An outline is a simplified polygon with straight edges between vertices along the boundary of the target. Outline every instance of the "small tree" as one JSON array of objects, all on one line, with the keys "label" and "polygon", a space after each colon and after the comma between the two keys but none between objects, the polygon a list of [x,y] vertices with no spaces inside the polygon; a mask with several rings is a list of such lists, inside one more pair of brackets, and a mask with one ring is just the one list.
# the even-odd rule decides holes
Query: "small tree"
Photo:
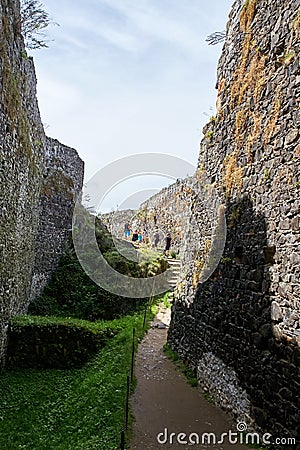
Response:
[{"label": "small tree", "polygon": [[45,10],[43,4],[37,0],[20,0],[21,14],[21,32],[24,38],[26,47],[29,49],[36,49],[48,47],[48,42],[46,33],[44,31],[48,26],[49,24],[53,23],[49,15]]}]

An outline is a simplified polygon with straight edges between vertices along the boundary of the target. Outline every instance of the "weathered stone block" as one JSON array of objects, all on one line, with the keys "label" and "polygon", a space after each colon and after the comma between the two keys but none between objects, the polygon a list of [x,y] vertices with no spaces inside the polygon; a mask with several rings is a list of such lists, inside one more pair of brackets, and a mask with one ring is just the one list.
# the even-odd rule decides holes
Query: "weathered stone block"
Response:
[{"label": "weathered stone block", "polygon": [[285,138],[285,145],[289,145],[293,143],[298,137],[299,136],[299,132],[297,128],[290,130],[287,134]]}]

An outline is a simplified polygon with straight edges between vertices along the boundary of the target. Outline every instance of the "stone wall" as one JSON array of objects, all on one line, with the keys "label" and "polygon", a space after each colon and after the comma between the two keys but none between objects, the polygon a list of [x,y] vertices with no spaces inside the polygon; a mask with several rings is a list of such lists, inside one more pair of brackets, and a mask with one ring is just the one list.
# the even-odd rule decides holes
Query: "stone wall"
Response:
[{"label": "stone wall", "polygon": [[170,232],[172,237],[172,249],[180,255],[184,254],[183,248],[186,241],[184,234],[187,230],[189,221],[191,217],[190,211],[191,207],[191,193],[195,183],[193,178],[183,180],[179,180],[157,193],[141,204],[137,211],[131,210],[123,210],[101,215],[101,219],[108,227],[112,234],[120,238],[124,238],[124,226],[126,222],[130,224],[130,229],[133,231],[137,230],[141,231],[145,230],[148,237],[149,244],[153,245],[155,232],[158,231],[160,238],[159,247],[162,248],[164,244],[164,240],[166,233]]},{"label": "stone wall", "polygon": [[77,151],[62,144],[56,140],[46,137],[46,157],[43,180],[39,202],[39,218],[35,249],[35,260],[31,288],[31,300],[40,294],[53,272],[57,267],[63,249],[70,235],[72,223],[72,217],[74,205],[81,193],[83,183],[84,167],[84,163],[79,157]]},{"label": "stone wall", "polygon": [[23,311],[27,307],[34,256],[34,244],[38,215],[38,203],[44,160],[44,136],[35,96],[35,76],[32,60],[24,57],[24,47],[18,31],[18,9],[16,3],[3,0],[0,5],[1,65],[0,71],[1,77],[1,116],[0,120],[1,134],[0,160],[1,164],[0,180],[1,188],[0,199],[1,227],[0,241],[1,251],[1,278],[0,291],[1,305],[0,360],[2,355],[2,344],[5,339],[7,323],[12,315]]},{"label": "stone wall", "polygon": [[106,225],[108,229],[112,234],[118,238],[123,239],[124,237],[124,227],[127,222],[132,229],[136,223],[136,213],[137,211],[129,209],[125,210],[117,210],[113,212],[109,213],[103,213],[100,218],[102,222]]},{"label": "stone wall", "polygon": [[153,243],[153,234],[158,231],[160,238],[159,246],[163,246],[166,233],[170,232],[172,240],[171,250],[181,254],[185,240],[185,236],[190,216],[190,210],[191,206],[190,201],[191,194],[194,182],[192,178],[188,178],[184,180],[178,179],[176,182],[157,193],[141,204],[137,215],[138,221],[138,227],[147,230],[150,242]]},{"label": "stone wall", "polygon": [[[46,160],[48,162],[47,142],[41,121],[36,96],[36,77],[32,59],[27,57],[20,29],[19,1],[0,0],[0,7],[0,150],[0,303],[0,366],[4,354],[7,326],[11,317],[17,314],[25,312],[29,302],[34,266],[37,257],[42,262],[42,257],[36,256],[36,241],[38,222],[42,223],[43,219],[39,218],[41,210],[41,202],[40,195],[42,191]],[[74,173],[75,178],[73,182],[79,186],[82,175],[82,165],[80,175]],[[61,202],[70,201],[62,192],[61,197]],[[62,251],[58,246],[55,251],[57,255]],[[59,240],[55,240],[53,246],[60,245]],[[62,223],[60,227],[67,226],[68,220]],[[43,252],[43,257],[47,259],[47,254]],[[70,153],[69,160],[73,159]]]},{"label": "stone wall", "polygon": [[[168,339],[169,343],[197,372],[199,380],[219,404],[228,410],[238,419],[274,435],[300,437],[299,393],[300,381],[300,327],[299,276],[300,248],[299,222],[300,155],[299,132],[300,69],[299,60],[300,16],[299,0],[237,0],[233,6],[227,28],[227,37],[218,68],[217,114],[204,129],[204,138],[201,144],[198,167],[195,177],[198,182],[192,193],[192,216],[187,235],[196,237],[186,248],[188,262],[192,251],[198,264],[190,265],[178,287]],[[205,263],[202,256],[209,255],[216,239],[223,239],[225,246],[221,257],[209,277],[201,277]],[[211,210],[215,209],[210,225],[202,200],[209,191],[215,192]],[[222,207],[226,217],[227,233],[221,226],[222,236],[215,232],[222,217]]]}]

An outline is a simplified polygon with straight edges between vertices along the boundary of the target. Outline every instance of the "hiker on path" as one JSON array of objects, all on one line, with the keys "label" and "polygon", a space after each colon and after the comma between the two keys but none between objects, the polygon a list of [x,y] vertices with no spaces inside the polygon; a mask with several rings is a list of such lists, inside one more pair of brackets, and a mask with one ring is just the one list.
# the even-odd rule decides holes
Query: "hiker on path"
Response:
[{"label": "hiker on path", "polygon": [[138,230],[134,230],[136,231],[132,234],[132,240],[133,242],[138,241]]},{"label": "hiker on path", "polygon": [[125,222],[124,229],[124,236],[127,240],[130,236],[130,226],[128,222],[126,224]]},{"label": "hiker on path", "polygon": [[167,233],[167,234],[165,238],[165,247],[164,252],[165,256],[169,256],[169,252],[171,244],[171,237],[170,233]]},{"label": "hiker on path", "polygon": [[153,237],[154,239],[153,244],[154,242],[154,246],[156,249],[160,240],[160,238],[159,234],[158,229],[156,229]]},{"label": "hiker on path", "polygon": [[147,233],[145,229],[144,229],[142,233],[142,241],[143,243],[147,243],[148,238],[147,237]]}]

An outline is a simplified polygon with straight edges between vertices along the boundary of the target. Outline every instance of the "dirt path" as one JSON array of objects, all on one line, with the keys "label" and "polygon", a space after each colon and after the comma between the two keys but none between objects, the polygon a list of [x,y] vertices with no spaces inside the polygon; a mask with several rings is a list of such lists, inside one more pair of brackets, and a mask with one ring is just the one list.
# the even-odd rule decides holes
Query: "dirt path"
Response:
[{"label": "dirt path", "polygon": [[[238,450],[247,449],[241,444],[229,444],[227,439],[225,444],[208,443],[207,438],[204,444],[201,445],[202,433],[215,433],[218,441],[222,433],[230,431],[236,432],[236,427],[221,409],[207,402],[203,397],[199,389],[191,387],[187,382],[185,377],[177,368],[173,362],[169,361],[163,353],[162,348],[167,338],[167,328],[159,328],[170,322],[170,309],[165,312],[160,312],[153,321],[151,328],[139,347],[136,359],[136,366],[137,386],[134,394],[131,399],[131,406],[136,421],[133,425],[133,433],[130,450],[183,449],[215,449],[222,450],[233,449]],[[185,433],[187,437],[181,437],[182,441],[188,440],[191,433],[197,433],[200,437],[200,444],[194,445],[177,443],[178,433]],[[156,440],[159,433],[163,433],[161,437],[161,444]],[[175,438],[170,437],[170,433],[177,433]],[[191,439],[194,443],[196,438],[194,434]],[[165,429],[169,430],[166,436]],[[163,443],[167,437],[167,443]]]}]

